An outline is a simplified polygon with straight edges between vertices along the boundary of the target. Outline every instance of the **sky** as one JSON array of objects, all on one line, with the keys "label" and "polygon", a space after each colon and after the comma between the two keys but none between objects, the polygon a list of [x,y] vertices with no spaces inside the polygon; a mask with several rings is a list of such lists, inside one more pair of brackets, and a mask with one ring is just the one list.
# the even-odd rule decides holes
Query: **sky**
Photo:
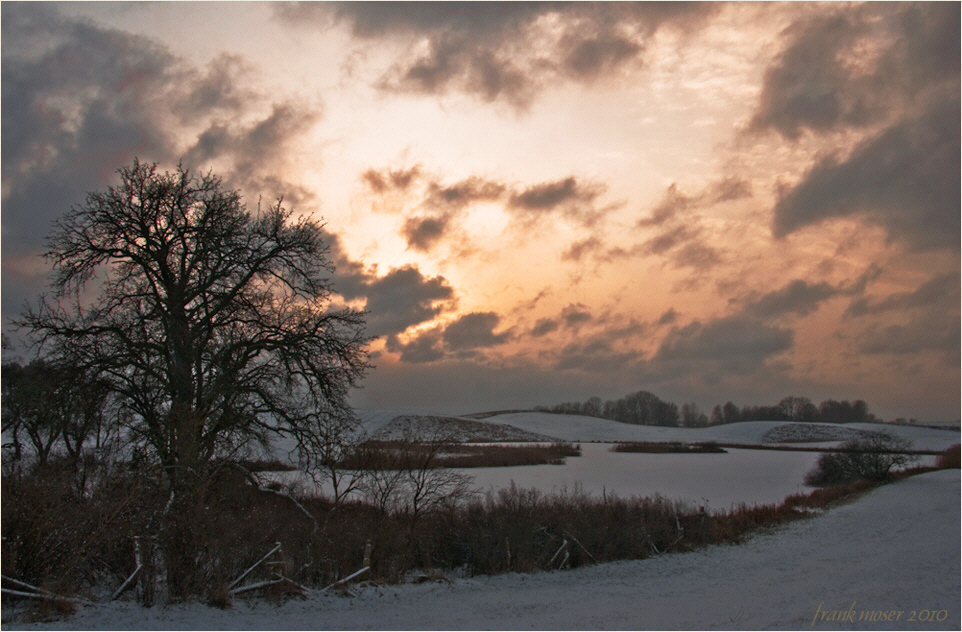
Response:
[{"label": "sky", "polygon": [[960,405],[960,9],[959,3],[507,3],[3,2],[0,6],[2,62],[2,312],[4,333],[17,339],[8,322],[48,287],[50,266],[40,255],[52,222],[91,192],[117,182],[116,170],[134,160],[215,172],[253,208],[282,196],[286,207],[324,221],[331,249],[337,303],[366,310],[373,369],[351,400],[358,406],[463,413],[620,396],[642,389],[708,413],[715,404],[773,404],[786,395],[866,401],[878,417],[958,420]]}]

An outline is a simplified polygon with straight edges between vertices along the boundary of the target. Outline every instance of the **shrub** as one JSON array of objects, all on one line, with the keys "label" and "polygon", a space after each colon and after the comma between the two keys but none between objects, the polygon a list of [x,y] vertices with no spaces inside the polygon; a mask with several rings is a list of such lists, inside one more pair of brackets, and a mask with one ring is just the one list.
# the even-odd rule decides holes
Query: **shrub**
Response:
[{"label": "shrub", "polygon": [[856,480],[883,481],[888,479],[892,470],[914,461],[917,457],[908,453],[911,446],[911,442],[883,433],[872,433],[870,436],[845,442],[837,451],[824,453],[820,455],[814,468],[805,475],[805,484],[818,487],[848,483]]},{"label": "shrub", "polygon": [[962,464],[959,460],[962,460],[962,455],[960,455],[960,445],[957,444],[945,450],[938,456],[936,463],[936,467],[940,469],[959,469]]}]

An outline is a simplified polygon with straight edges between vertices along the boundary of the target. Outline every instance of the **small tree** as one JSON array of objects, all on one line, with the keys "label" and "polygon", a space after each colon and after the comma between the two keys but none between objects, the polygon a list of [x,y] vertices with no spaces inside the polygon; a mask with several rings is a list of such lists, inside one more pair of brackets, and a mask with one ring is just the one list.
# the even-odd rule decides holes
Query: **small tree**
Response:
[{"label": "small tree", "polygon": [[106,380],[133,414],[131,435],[145,443],[163,466],[170,495],[165,532],[169,584],[173,598],[185,598],[196,590],[195,538],[191,520],[201,504],[214,456],[228,456],[248,443],[266,444],[272,436],[290,436],[309,454],[324,437],[326,428],[351,426],[354,420],[346,395],[368,369],[362,313],[351,309],[330,310],[332,268],[321,224],[303,217],[296,220],[279,203],[254,213],[248,212],[236,191],[226,190],[213,174],[194,176],[179,165],[173,174],[137,161],[119,170],[121,184],[93,194],[54,224],[46,257],[53,262],[55,302],[43,299],[19,321],[38,343],[75,358],[83,368]]},{"label": "small tree", "polygon": [[807,485],[819,487],[850,482],[857,480],[885,481],[892,469],[904,466],[914,461],[917,457],[907,452],[911,449],[911,442],[882,432],[874,432],[865,437],[845,442],[840,446],[839,451],[822,453],[819,457],[814,468],[806,474],[805,481]]}]

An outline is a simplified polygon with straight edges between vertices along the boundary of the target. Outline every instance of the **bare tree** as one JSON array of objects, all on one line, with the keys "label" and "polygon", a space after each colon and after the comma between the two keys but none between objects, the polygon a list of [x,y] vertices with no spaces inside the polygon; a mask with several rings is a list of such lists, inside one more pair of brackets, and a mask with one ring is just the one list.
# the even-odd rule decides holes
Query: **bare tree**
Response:
[{"label": "bare tree", "polygon": [[92,194],[56,222],[49,238],[47,258],[53,262],[55,301],[43,299],[19,321],[38,344],[59,346],[110,383],[133,415],[133,432],[154,452],[164,469],[171,494],[166,533],[169,582],[173,598],[188,597],[195,588],[193,514],[202,499],[212,460],[253,442],[266,443],[273,435],[289,436],[307,450],[329,426],[350,426],[354,418],[346,397],[368,368],[363,313],[349,309],[331,310],[330,262],[321,224],[303,217],[296,219],[279,203],[248,213],[237,192],[225,189],[214,174],[195,176],[179,165],[173,174],[137,161],[119,170],[120,185]]}]

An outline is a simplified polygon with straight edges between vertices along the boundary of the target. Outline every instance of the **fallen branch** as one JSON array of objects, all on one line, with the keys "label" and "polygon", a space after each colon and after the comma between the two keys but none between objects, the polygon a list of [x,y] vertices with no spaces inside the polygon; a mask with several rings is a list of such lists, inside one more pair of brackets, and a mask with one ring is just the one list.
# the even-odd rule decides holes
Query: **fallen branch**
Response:
[{"label": "fallen branch", "polygon": [[279,541],[272,550],[250,567],[230,584],[228,588],[230,590],[232,589],[244,579],[254,570],[276,552],[281,549],[281,544]]},{"label": "fallen branch", "polygon": [[564,533],[574,541],[591,559],[597,563],[598,561],[584,546],[579,540],[566,531]]},{"label": "fallen branch", "polygon": [[16,590],[8,588],[0,588],[0,593],[27,598],[42,599],[78,603],[89,605],[93,603],[89,599],[61,596],[45,590],[27,583],[5,576],[0,576],[2,581],[9,582],[25,590]]},{"label": "fallen branch", "polygon": [[111,601],[118,599],[130,586],[137,577],[144,565],[138,565],[133,572],[117,590],[111,597]]},{"label": "fallen branch", "polygon": [[566,549],[568,545],[568,540],[564,539],[561,546],[551,558],[546,565],[550,566],[562,551]]},{"label": "fallen branch", "polygon": [[367,566],[342,579],[335,582],[321,590],[320,592],[324,592],[331,588],[341,584],[343,584],[370,570],[370,567]]}]

